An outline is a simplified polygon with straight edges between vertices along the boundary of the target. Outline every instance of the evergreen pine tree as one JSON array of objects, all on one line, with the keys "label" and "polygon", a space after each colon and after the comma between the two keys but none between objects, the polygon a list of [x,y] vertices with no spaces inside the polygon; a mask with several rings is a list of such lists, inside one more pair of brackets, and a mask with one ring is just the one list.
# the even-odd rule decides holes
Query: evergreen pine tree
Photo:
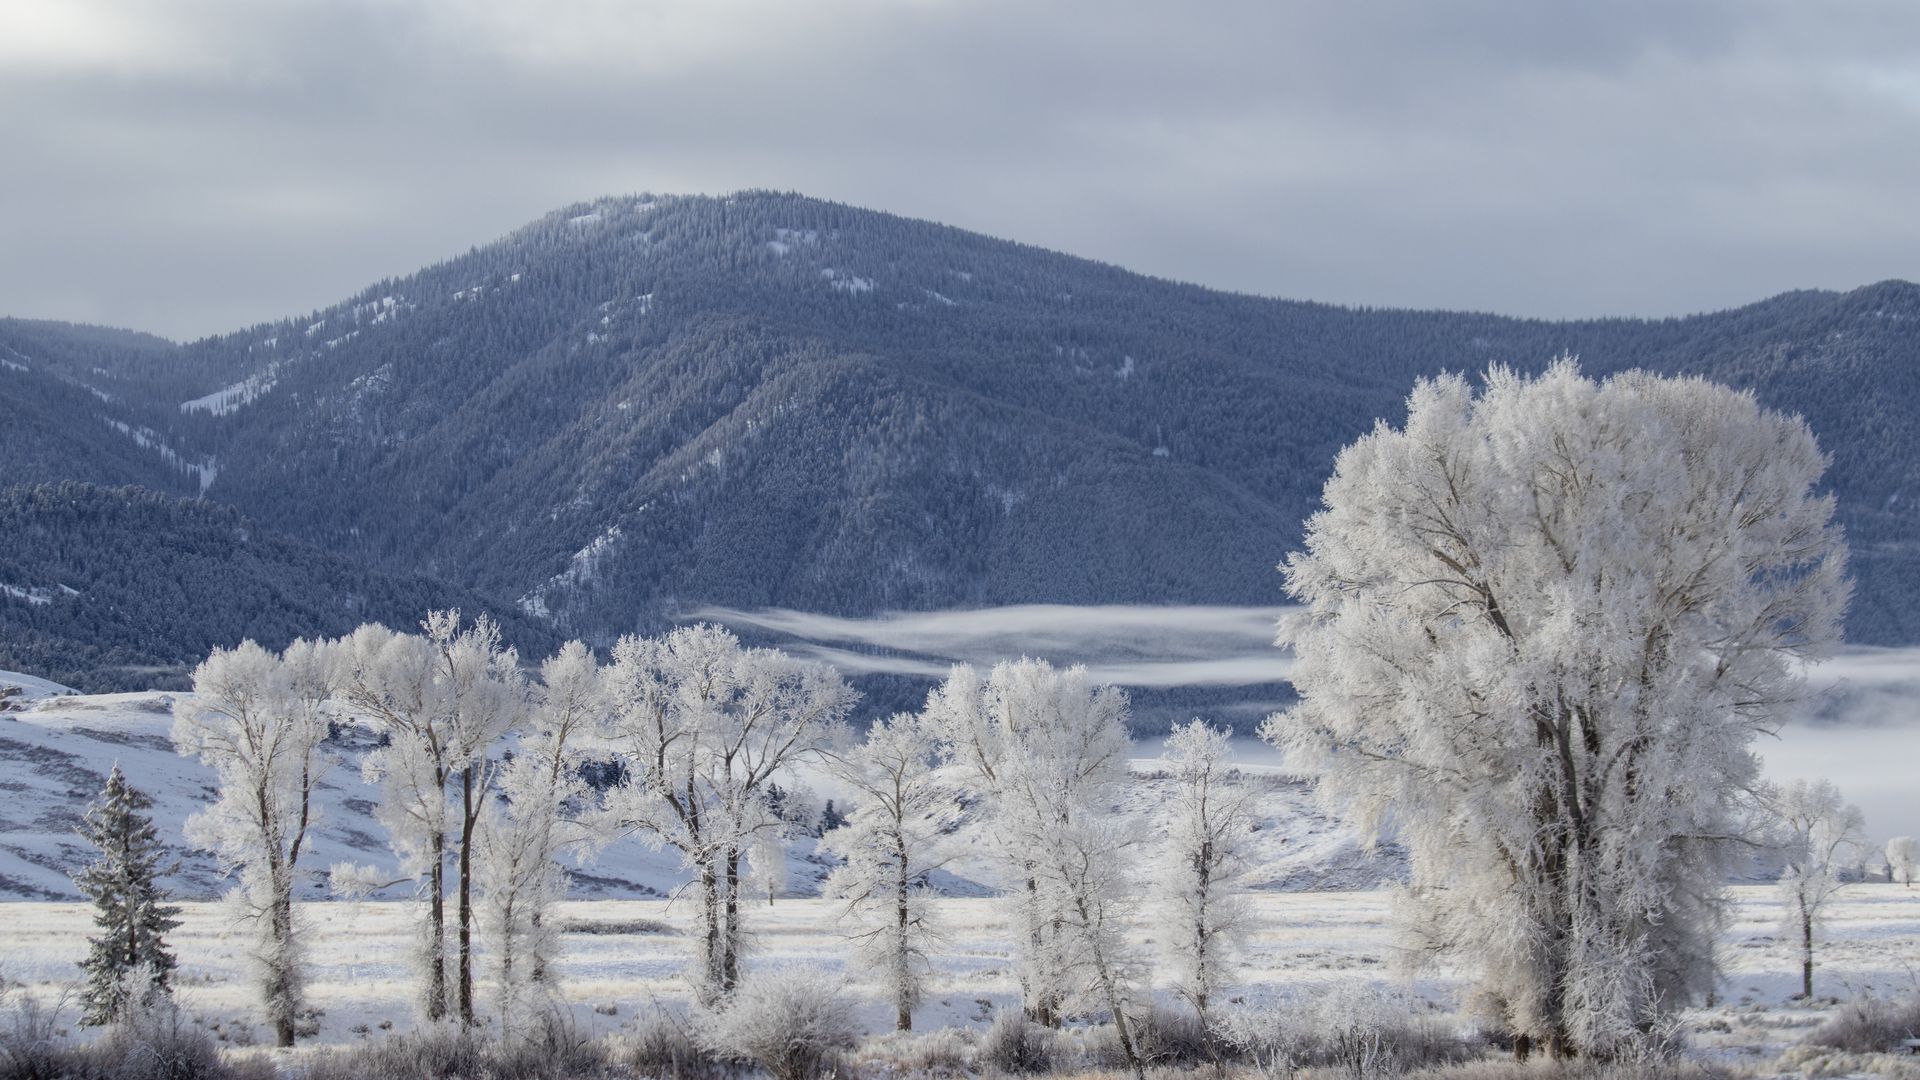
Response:
[{"label": "evergreen pine tree", "polygon": [[151,808],[152,799],[129,784],[116,763],[101,798],[85,814],[86,835],[102,854],[74,879],[77,886],[94,904],[99,937],[90,938],[88,955],[81,965],[87,976],[82,996],[84,1025],[102,1025],[121,1019],[129,1004],[129,987],[144,987],[143,993],[170,993],[170,974],[177,962],[165,945],[163,934],[179,925],[178,907],[166,903],[167,895],[157,880],[176,866],[161,864],[166,852],[151,818],[143,812]]}]

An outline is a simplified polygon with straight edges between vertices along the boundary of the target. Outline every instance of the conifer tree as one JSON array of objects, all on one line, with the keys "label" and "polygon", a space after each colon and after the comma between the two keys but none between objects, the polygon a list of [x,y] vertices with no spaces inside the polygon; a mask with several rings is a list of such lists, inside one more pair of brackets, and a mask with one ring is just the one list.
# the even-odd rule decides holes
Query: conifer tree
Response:
[{"label": "conifer tree", "polygon": [[85,834],[102,855],[75,877],[76,886],[93,902],[99,935],[89,939],[89,953],[81,965],[87,976],[82,995],[84,1025],[110,1024],[122,1018],[130,1005],[129,989],[139,987],[144,995],[170,993],[170,976],[176,961],[164,942],[164,934],[179,925],[178,907],[170,905],[157,879],[176,868],[162,863],[167,853],[149,816],[152,800],[129,783],[116,763],[100,800],[90,806],[85,816]]}]

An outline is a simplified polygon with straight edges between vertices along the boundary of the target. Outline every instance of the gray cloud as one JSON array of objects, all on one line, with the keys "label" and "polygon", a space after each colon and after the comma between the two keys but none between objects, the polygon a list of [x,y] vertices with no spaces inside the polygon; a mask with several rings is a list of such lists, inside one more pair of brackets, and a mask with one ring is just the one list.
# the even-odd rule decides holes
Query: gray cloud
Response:
[{"label": "gray cloud", "polygon": [[0,215],[0,284],[7,313],[113,322],[189,337],[312,308],[495,236],[567,201],[621,191],[783,188],[934,219],[1221,287],[1328,301],[1489,309],[1525,314],[1672,313],[1735,304],[1793,287],[1849,287],[1890,276],[1919,277],[1920,219],[1909,211],[1912,176],[1920,175],[1920,9],[1894,2],[1823,5],[1737,0],[1578,6],[1507,2],[1307,4],[1224,0],[1206,5],[985,0],[716,0],[700,3],[576,0],[536,5],[495,0],[67,0],[0,11],[0,136],[10,151]]}]

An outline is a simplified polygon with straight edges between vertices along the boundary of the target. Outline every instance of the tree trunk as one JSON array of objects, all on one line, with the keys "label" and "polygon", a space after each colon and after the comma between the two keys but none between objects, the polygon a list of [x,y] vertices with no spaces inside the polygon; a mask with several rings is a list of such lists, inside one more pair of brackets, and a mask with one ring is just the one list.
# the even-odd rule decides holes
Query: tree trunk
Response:
[{"label": "tree trunk", "polygon": [[[1023,986],[1023,1010],[1030,1021],[1048,1028],[1055,1028],[1059,1022],[1052,1005],[1050,990],[1039,985]],[[1035,917],[1029,931],[1029,945],[1034,957],[1039,958],[1043,951],[1045,943],[1044,930],[1038,917],[1038,884],[1034,877],[1030,876],[1025,883]]]},{"label": "tree trunk", "polygon": [[1145,1080],[1144,1068],[1134,1046],[1119,996],[1117,983],[1113,976],[1106,956],[1099,946],[1095,937],[1088,907],[1084,899],[1075,898],[1082,928],[1088,935],[1097,975],[1111,1011],[1117,1037],[1135,1080]]},{"label": "tree trunk", "polygon": [[896,1030],[909,1032],[912,1028],[912,1011],[907,979],[909,975],[905,968],[909,954],[910,932],[910,910],[909,901],[910,879],[909,873],[910,863],[904,843],[896,831],[896,949],[901,971],[901,982],[896,988]]},{"label": "tree trunk", "polygon": [[737,847],[729,847],[726,853],[723,903],[724,911],[724,926],[721,983],[723,991],[730,993],[738,983],[738,947],[740,939],[739,918],[739,873],[740,853]]},{"label": "tree trunk", "polygon": [[1800,920],[1802,939],[1801,943],[1802,961],[1802,998],[1811,1000],[1813,996],[1813,934],[1812,915],[1803,907]]},{"label": "tree trunk", "polygon": [[447,1011],[445,956],[444,835],[436,831],[432,841],[432,860],[429,876],[430,893],[426,958],[428,982],[426,1008],[428,1020],[434,1022],[444,1019]]},{"label": "tree trunk", "polygon": [[295,1041],[295,1013],[294,988],[295,974],[292,970],[292,921],[291,880],[278,874],[274,867],[275,894],[271,919],[272,958],[266,991],[276,1033],[276,1045],[283,1048],[293,1047]]},{"label": "tree trunk", "polygon": [[710,854],[701,865],[702,909],[705,939],[703,954],[702,973],[703,991],[708,994],[717,994],[721,985],[721,939],[718,882]]},{"label": "tree trunk", "polygon": [[458,949],[458,1002],[459,1016],[463,1025],[472,1026],[475,1021],[473,997],[471,863],[472,841],[476,822],[474,808],[474,769],[470,763],[462,771],[463,812],[459,858]]}]

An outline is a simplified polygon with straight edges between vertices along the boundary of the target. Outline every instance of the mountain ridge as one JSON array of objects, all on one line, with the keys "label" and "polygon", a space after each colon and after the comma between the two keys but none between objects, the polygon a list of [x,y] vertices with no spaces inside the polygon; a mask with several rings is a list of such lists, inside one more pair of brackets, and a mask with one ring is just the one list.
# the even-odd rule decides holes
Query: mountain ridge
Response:
[{"label": "mountain ridge", "polygon": [[[569,205],[468,253],[380,282],[327,309],[178,346],[163,363],[137,350],[96,364],[99,398],[36,407],[105,411],[215,474],[204,492],[272,529],[387,571],[427,574],[513,602],[562,631],[602,641],[706,604],[791,607],[845,613],[1025,602],[1272,603],[1281,597],[1276,565],[1293,546],[1339,448],[1399,409],[1417,376],[1505,363],[1532,370],[1569,351],[1597,376],[1631,367],[1701,375],[1752,389],[1770,406],[1805,414],[1836,461],[1831,476],[1864,585],[1850,632],[1863,643],[1920,642],[1920,559],[1913,494],[1920,490],[1920,286],[1893,280],[1842,293],[1801,289],[1726,311],[1652,319],[1528,320],[1481,314],[1352,307],[1221,292],[946,226],[773,192],[724,197],[628,195]],[[97,420],[72,427],[76,461],[125,434]]]}]

